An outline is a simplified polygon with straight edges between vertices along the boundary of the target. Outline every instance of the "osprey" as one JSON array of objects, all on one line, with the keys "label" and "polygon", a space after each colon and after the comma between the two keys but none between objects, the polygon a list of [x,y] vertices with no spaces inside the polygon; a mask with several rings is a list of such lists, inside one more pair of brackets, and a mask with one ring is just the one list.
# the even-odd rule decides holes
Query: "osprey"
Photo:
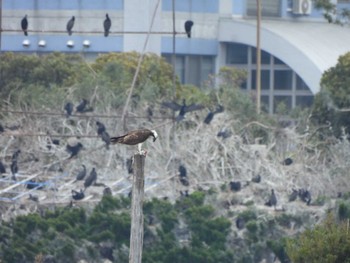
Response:
[{"label": "osprey", "polygon": [[142,149],[141,151],[142,143],[145,142],[149,137],[153,137],[153,143],[158,138],[158,134],[155,130],[143,129],[138,129],[140,130],[136,130],[130,131],[124,135],[116,137],[112,137],[110,140],[112,144],[121,143],[121,144],[132,145],[138,145],[138,149],[140,154],[142,154]]}]

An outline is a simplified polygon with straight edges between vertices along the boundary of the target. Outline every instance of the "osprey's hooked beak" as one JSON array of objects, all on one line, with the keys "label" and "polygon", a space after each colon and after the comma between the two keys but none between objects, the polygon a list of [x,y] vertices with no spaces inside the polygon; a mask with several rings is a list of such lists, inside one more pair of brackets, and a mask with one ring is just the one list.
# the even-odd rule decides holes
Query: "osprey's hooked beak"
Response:
[{"label": "osprey's hooked beak", "polygon": [[152,130],[153,142],[155,142],[158,137],[158,135],[156,131],[154,130]]}]

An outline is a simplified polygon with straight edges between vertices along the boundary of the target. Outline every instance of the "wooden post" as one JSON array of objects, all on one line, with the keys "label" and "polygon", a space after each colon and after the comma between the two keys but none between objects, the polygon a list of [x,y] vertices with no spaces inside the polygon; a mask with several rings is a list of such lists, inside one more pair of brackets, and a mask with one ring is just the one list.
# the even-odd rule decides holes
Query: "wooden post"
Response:
[{"label": "wooden post", "polygon": [[129,259],[129,263],[142,263],[143,235],[144,231],[143,226],[143,211],[144,189],[144,174],[145,156],[138,153],[134,155],[134,161],[133,165],[134,169],[133,178],[132,197],[131,210],[131,221],[130,242]]}]

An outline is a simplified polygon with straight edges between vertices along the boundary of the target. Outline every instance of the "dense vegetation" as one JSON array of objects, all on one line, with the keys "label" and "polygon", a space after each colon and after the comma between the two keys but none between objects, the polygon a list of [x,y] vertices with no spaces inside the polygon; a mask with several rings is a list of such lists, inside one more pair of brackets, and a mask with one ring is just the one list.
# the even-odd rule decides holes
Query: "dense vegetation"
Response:
[{"label": "dense vegetation", "polygon": [[[297,262],[315,262],[313,256],[321,254],[330,262],[347,262],[348,241],[346,225],[331,221],[312,229],[309,215],[284,212],[273,214],[260,209],[256,200],[242,200],[223,185],[221,193],[215,190],[194,192],[187,197],[183,196],[174,203],[159,199],[150,200],[144,204],[145,224],[143,262],[257,262],[275,255],[283,262],[288,262],[288,257]],[[2,109],[27,109],[47,111],[61,111],[67,101],[77,101],[84,97],[90,100],[97,112],[114,112],[123,106],[134,74],[139,53],[104,54],[93,63],[86,63],[81,57],[55,53],[41,57],[5,53],[0,55],[0,95],[3,99]],[[17,217],[0,224],[0,258],[5,262],[40,262],[51,257],[60,262],[73,262],[79,259],[94,259],[107,258],[113,261],[127,262],[130,224],[129,208],[130,202],[129,198],[105,196],[100,203],[93,208],[87,206],[83,208],[70,207],[49,209],[41,206],[40,213]],[[274,144],[275,149],[270,160],[259,159],[263,168],[258,172],[272,184],[275,174],[282,172],[277,158],[288,149],[278,139],[284,142],[288,135],[278,123],[263,114],[257,117],[253,101],[237,88],[245,76],[245,72],[233,68],[223,67],[215,78],[220,78],[220,85],[214,89],[214,83],[209,82],[200,89],[192,86],[182,86],[176,80],[176,100],[186,99],[190,102],[200,103],[210,108],[222,103],[229,117],[236,137],[232,146],[214,139],[214,147],[210,148],[208,143],[200,154],[222,155],[229,172],[230,179],[240,173],[251,174],[253,164],[246,164],[258,158],[255,151],[252,156],[246,146],[259,138],[261,142]],[[337,66],[327,71],[322,80],[322,90],[315,100],[312,117],[317,126],[308,128],[316,132],[300,136],[296,148],[295,160],[301,159],[310,160],[307,170],[302,170],[302,176],[309,171],[322,171],[322,167],[329,167],[330,179],[342,176],[348,172],[346,142],[332,145],[323,143],[326,136],[339,135],[342,127],[347,125],[346,119],[338,118],[328,105],[334,105],[338,108],[348,107],[346,98],[349,54],[339,59]],[[155,55],[148,54],[145,58],[132,98],[131,109],[141,108],[168,100],[173,97],[172,68],[164,60]],[[338,215],[341,220],[349,218],[349,205],[345,201],[339,204]],[[294,240],[283,238],[293,228],[308,230]],[[92,124],[72,121],[65,128],[86,127],[86,134],[93,129]],[[177,125],[177,130],[183,132],[197,126],[195,121],[187,121]],[[334,241],[334,249],[330,251],[321,246],[327,240]],[[1,122],[16,119],[10,114],[2,114]],[[327,124],[332,121],[332,129],[322,130],[317,125]],[[244,220],[244,227],[240,230],[235,223],[236,218]],[[316,205],[323,203],[326,198],[322,196],[312,202]],[[265,189],[253,186],[249,188],[263,194]],[[306,120],[301,118],[299,129],[304,129]],[[344,165],[333,166],[327,165],[333,160]],[[57,121],[50,129],[63,124]],[[317,168],[321,159],[324,166]],[[318,249],[311,250],[316,243]],[[204,172],[210,168],[202,167]]]},{"label": "dense vegetation", "polygon": [[[59,262],[72,262],[85,257],[92,259],[102,256],[113,261],[127,262],[128,252],[125,248],[129,245],[130,225],[130,218],[128,210],[130,205],[130,200],[125,198],[115,198],[106,195],[99,204],[90,212],[80,208],[57,208],[51,211],[44,210],[43,215],[33,214],[18,217],[13,220],[0,226],[1,242],[0,256],[4,262],[33,262],[40,257],[52,256]],[[229,220],[219,216],[215,216],[215,211],[213,207],[204,204],[204,193],[197,192],[173,205],[166,201],[155,199],[144,204],[145,220],[145,233],[143,262],[232,262],[233,254],[225,245],[231,224]],[[187,244],[181,245],[177,239],[179,221],[183,221],[187,233],[182,233],[186,239]]]},{"label": "dense vegetation", "polygon": [[350,119],[349,115],[350,103],[349,97],[350,89],[350,52],[338,58],[340,59],[336,65],[325,72],[321,80],[321,90],[315,97],[312,114],[312,119],[318,124],[327,125],[334,129],[331,132],[339,138],[342,134],[350,134]]}]

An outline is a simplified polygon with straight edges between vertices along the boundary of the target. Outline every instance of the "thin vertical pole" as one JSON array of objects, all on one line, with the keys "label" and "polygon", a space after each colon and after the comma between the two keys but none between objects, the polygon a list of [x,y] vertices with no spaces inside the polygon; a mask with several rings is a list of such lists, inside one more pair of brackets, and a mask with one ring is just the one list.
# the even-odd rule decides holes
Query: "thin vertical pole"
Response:
[{"label": "thin vertical pole", "polygon": [[0,0],[0,54],[2,50],[2,0]]},{"label": "thin vertical pole", "polygon": [[256,40],[256,91],[257,89],[256,98],[256,108],[257,114],[260,114],[261,108],[261,57],[260,38],[261,16],[261,5],[260,0],[256,0],[257,2],[257,21]]},{"label": "thin vertical pole", "polygon": [[134,163],[133,164],[134,168],[133,179],[132,198],[131,211],[131,221],[130,242],[129,259],[129,263],[142,263],[143,236],[144,230],[143,228],[144,224],[143,212],[144,190],[144,175],[145,155],[135,154],[133,158]]},{"label": "thin vertical pole", "polygon": [[[173,75],[172,83],[173,85],[173,101],[177,100],[176,99],[176,34],[175,15],[175,0],[172,0],[172,21],[173,25],[172,44],[172,55]],[[176,126],[175,111],[173,111],[173,135],[172,133],[173,140],[172,153],[175,153],[176,156]],[[177,181],[173,180],[173,184],[174,196],[176,187],[175,186],[176,182]],[[174,162],[174,172],[176,169],[176,162]]]}]

